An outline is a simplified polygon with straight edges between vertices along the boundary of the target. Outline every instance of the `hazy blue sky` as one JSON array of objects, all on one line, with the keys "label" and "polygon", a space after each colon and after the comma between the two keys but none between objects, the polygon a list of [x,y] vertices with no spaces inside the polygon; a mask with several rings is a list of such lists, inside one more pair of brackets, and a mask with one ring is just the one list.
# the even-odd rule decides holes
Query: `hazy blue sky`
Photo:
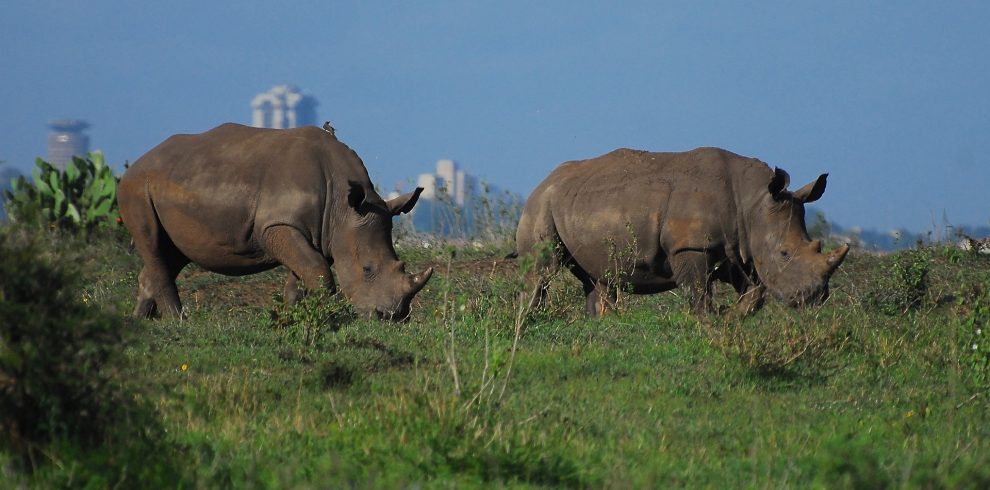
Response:
[{"label": "hazy blue sky", "polygon": [[955,224],[987,225],[990,220],[990,2],[738,1],[711,2],[351,1],[213,1],[9,0],[0,6],[0,159],[24,171],[45,152],[46,120],[75,117],[89,121],[92,147],[103,149],[111,162],[132,161],[173,133],[203,131],[225,121],[250,122],[250,98],[275,84],[291,83],[319,99],[318,118],[332,120],[340,137],[362,156],[373,179],[387,188],[431,169],[438,158],[453,158],[470,172],[525,195],[559,162],[596,156],[619,147],[666,151],[717,145],[789,170],[794,188],[830,171],[829,189],[818,206],[841,225],[926,230],[944,214]]}]

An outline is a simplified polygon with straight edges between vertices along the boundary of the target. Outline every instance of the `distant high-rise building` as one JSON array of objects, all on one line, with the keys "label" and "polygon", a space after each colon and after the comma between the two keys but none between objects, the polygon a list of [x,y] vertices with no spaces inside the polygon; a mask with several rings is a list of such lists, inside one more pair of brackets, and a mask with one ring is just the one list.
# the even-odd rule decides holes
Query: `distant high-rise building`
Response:
[{"label": "distant high-rise building", "polygon": [[297,87],[290,85],[276,85],[269,91],[256,95],[250,103],[253,111],[252,122],[253,127],[284,129],[316,124],[316,114],[315,109],[318,103],[314,97],[302,94]]},{"label": "distant high-rise building", "polygon": [[437,160],[435,174],[420,174],[417,180],[417,186],[425,189],[419,198],[431,200],[445,197],[458,206],[464,206],[476,192],[477,179],[463,171],[458,169],[455,161],[447,159]]},{"label": "distant high-rise building", "polygon": [[[501,190],[496,186],[483,182],[463,170],[458,169],[458,164],[454,160],[443,159],[436,161],[436,172],[420,174],[416,179],[416,186],[423,188],[417,204],[409,213],[398,218],[402,230],[450,237],[491,236],[504,233],[510,228],[514,231],[522,206],[522,198],[516,194]],[[396,184],[396,190],[387,194],[386,199],[393,199],[401,195],[403,184]]]},{"label": "distant high-rise building", "polygon": [[89,137],[82,132],[90,126],[87,122],[80,120],[65,119],[50,121],[48,125],[51,131],[48,136],[47,145],[48,161],[57,168],[64,169],[73,156],[86,156],[89,151]]},{"label": "distant high-rise building", "polygon": [[[420,187],[424,189],[420,196],[423,199],[432,200],[436,198],[436,181],[437,183],[436,175],[430,174],[420,174],[417,180],[417,187]],[[395,191],[395,196],[389,197],[392,198],[396,197],[400,194]]]},{"label": "distant high-rise building", "polygon": [[[416,186],[424,189],[420,196],[420,204],[413,208],[410,219],[417,230],[447,235],[465,233],[470,225],[470,208],[471,201],[477,191],[477,179],[457,168],[456,162],[449,159],[437,160],[435,173],[420,174],[416,180]],[[390,199],[400,195],[397,191],[388,195]]]}]

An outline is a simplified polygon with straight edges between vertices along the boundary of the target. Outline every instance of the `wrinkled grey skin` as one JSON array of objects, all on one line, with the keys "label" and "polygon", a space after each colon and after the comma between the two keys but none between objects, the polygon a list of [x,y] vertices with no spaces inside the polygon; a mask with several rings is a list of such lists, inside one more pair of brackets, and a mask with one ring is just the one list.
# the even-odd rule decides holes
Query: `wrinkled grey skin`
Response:
[{"label": "wrinkled grey skin", "polygon": [[358,155],[328,132],[315,127],[278,130],[252,128],[235,124],[225,124],[199,135],[174,135],[137,160],[122,176],[117,192],[121,215],[143,260],[135,316],[178,315],[182,311],[174,278],[191,261],[211,271],[229,275],[246,275],[285,265],[290,271],[284,290],[288,303],[298,299],[297,281],[301,279],[307,288],[337,289],[330,267],[335,268],[342,292],[360,312],[401,320],[408,315],[410,302],[431,276],[432,268],[414,276],[406,273],[392,246],[392,216],[411,211],[423,189],[386,201],[377,194]]},{"label": "wrinkled grey skin", "polygon": [[[848,244],[828,254],[821,254],[821,242],[809,240],[805,227],[804,204],[817,200],[825,190],[827,173],[794,192],[786,190],[789,180],[786,172],[718,148],[701,148],[684,153],[658,153],[621,149],[594,159],[563,163],[536,188],[527,201],[516,233],[518,255],[536,257],[536,267],[530,278],[532,307],[539,307],[545,298],[547,279],[560,266],[565,266],[583,283],[589,315],[601,315],[614,303],[616,287],[630,288],[636,294],[652,294],[682,286],[688,290],[695,312],[711,311],[713,282],[718,279],[732,285],[739,295],[738,308],[748,313],[762,307],[765,291],[793,306],[821,303],[828,295],[828,280],[848,252]],[[541,243],[553,248],[552,253],[540,253]]]}]

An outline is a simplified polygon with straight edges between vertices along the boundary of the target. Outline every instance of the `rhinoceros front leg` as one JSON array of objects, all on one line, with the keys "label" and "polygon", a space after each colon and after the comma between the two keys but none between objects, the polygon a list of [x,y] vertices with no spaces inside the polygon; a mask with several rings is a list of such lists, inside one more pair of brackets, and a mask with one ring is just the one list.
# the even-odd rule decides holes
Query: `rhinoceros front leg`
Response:
[{"label": "rhinoceros front leg", "polygon": [[749,315],[759,310],[763,306],[765,293],[765,286],[761,284],[751,284],[742,291],[736,302],[736,310],[743,315]]},{"label": "rhinoceros front leg", "polygon": [[688,291],[692,310],[698,314],[705,314],[713,311],[714,305],[712,291],[712,278],[709,273],[711,260],[707,252],[695,250],[684,250],[677,253],[672,259],[671,264],[675,280],[677,284]]},{"label": "rhinoceros front leg", "polygon": [[300,299],[302,292],[299,287],[298,284],[299,277],[295,273],[290,270],[287,275],[287,278],[283,290],[283,299],[286,304],[293,304]]},{"label": "rhinoceros front leg", "polygon": [[327,258],[323,256],[321,252],[314,248],[300,231],[287,225],[279,225],[268,228],[264,233],[263,242],[267,253],[276,260],[288,268],[290,272],[283,290],[285,301],[290,304],[299,298],[300,294],[297,282],[301,278],[304,286],[309,289],[324,287],[333,292],[337,291]]}]

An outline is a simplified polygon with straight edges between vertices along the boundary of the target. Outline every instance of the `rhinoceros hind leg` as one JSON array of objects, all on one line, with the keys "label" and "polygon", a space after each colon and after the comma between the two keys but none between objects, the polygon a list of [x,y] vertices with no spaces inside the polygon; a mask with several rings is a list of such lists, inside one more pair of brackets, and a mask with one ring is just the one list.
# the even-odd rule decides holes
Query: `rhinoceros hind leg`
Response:
[{"label": "rhinoceros hind leg", "polygon": [[525,280],[526,289],[520,294],[519,301],[523,304],[527,304],[531,310],[537,310],[542,309],[546,301],[550,281],[557,270],[556,266],[552,267],[542,267],[538,270],[532,271],[528,274]]},{"label": "rhinoceros hind leg", "polygon": [[590,317],[597,318],[605,315],[609,310],[613,309],[617,300],[617,290],[615,286],[607,284],[603,282],[595,282],[590,285],[586,284],[584,286],[586,297],[586,312]]},{"label": "rhinoceros hind leg", "polygon": [[692,310],[698,314],[706,314],[714,311],[714,304],[712,290],[712,277],[709,273],[711,261],[708,253],[698,250],[684,250],[675,254],[671,261],[675,280],[677,284],[688,291]]},{"label": "rhinoceros hind leg", "polygon": [[[132,231],[135,247],[142,258],[143,266],[138,278],[138,295],[133,316],[141,318],[151,318],[159,314],[168,317],[177,317],[181,315],[182,309],[175,280],[181,270],[189,263],[189,259],[181,253],[161,227],[155,226],[134,227]],[[157,219],[152,217],[145,220],[157,224]]]},{"label": "rhinoceros hind leg", "polygon": [[290,272],[283,290],[286,302],[290,303],[299,298],[299,292],[297,287],[297,280],[301,278],[306,289],[315,289],[323,286],[333,292],[337,291],[327,258],[323,256],[321,252],[314,248],[300,231],[288,225],[277,225],[266,229],[263,238],[265,248],[269,255],[288,268]]},{"label": "rhinoceros hind leg", "polygon": [[562,245],[553,241],[544,241],[523,254],[532,260],[531,269],[527,272],[525,282],[526,288],[520,295],[520,304],[528,304],[530,309],[537,310],[544,306],[548,292],[549,284],[553,277],[559,272],[562,261]]},{"label": "rhinoceros hind leg", "polygon": [[139,293],[136,306],[132,315],[137,318],[153,318],[157,313],[157,307],[153,297],[143,295]]},{"label": "rhinoceros hind leg", "polygon": [[144,266],[139,274],[138,283],[138,296],[134,313],[134,317],[150,318],[158,314],[169,317],[177,317],[181,315],[182,309],[175,280],[181,270],[189,261],[176,250],[166,255],[166,259],[144,256]]}]

